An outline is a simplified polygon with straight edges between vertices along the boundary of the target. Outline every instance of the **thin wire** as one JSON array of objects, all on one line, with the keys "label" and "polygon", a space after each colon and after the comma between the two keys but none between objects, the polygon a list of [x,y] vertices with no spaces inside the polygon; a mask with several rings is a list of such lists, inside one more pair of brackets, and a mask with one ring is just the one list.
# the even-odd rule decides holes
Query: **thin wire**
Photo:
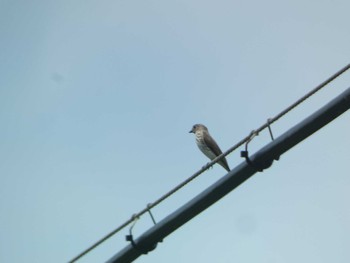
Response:
[{"label": "thin wire", "polygon": [[233,146],[219,156],[214,159],[209,163],[204,167],[208,168],[229,154],[242,145],[246,142],[251,140],[253,135],[254,136],[258,134],[263,130],[286,114],[300,104],[320,90],[328,84],[334,80],[350,68],[350,64],[348,64],[340,70],[323,82],[317,86],[315,88],[291,105],[274,117],[269,119],[269,120],[260,127],[257,129],[252,131],[249,135]]},{"label": "thin wire", "polygon": [[350,68],[350,63],[330,77],[294,103],[281,112],[273,118],[269,119],[267,123],[264,124],[260,127],[252,132],[247,136],[220,155],[204,166],[187,179],[162,196],[154,202],[147,205],[147,207],[135,214],[131,218],[114,230],[105,236],[71,260],[67,263],[71,263],[75,262],[112,236],[131,223],[135,221],[135,218],[138,218],[163,201],[183,187],[193,180],[220,160],[226,156],[251,139],[254,134],[256,135],[273,123],[275,122],[290,111],[310,97],[334,80]]},{"label": "thin wire", "polygon": [[149,208],[148,211],[149,214],[154,224],[155,225],[156,225],[156,221],[151,211],[149,205],[150,205],[149,203],[147,207]]},{"label": "thin wire", "polygon": [[270,119],[267,120],[268,125],[268,129],[270,134],[271,139],[274,140],[274,138],[270,124]]}]

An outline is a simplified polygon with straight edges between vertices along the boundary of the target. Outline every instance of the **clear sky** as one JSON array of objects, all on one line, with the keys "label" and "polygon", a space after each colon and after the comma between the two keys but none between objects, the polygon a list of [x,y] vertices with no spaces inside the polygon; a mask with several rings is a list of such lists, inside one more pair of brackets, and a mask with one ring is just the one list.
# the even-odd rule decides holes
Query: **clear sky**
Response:
[{"label": "clear sky", "polygon": [[[202,167],[208,160],[196,147],[193,135],[188,133],[194,123],[205,124],[222,149],[226,150],[300,97],[350,62],[349,0],[237,1],[199,1],[187,0],[165,1],[105,1],[1,0],[0,5],[0,139],[0,262],[66,262]],[[350,111],[284,155],[270,169],[258,174],[167,238],[149,255],[140,257],[136,262],[204,262],[259,262],[264,263],[327,262],[347,263],[350,259],[350,172]],[[349,71],[273,126],[274,136],[280,135],[350,86]],[[223,176],[226,170],[217,165],[153,210],[155,218],[159,221]],[[126,245],[126,229],[85,257],[80,262],[105,262]],[[139,236],[153,224],[146,215],[135,225],[134,234]],[[250,144],[252,152],[270,141],[266,130]],[[232,169],[242,161],[237,151],[226,157]]]}]

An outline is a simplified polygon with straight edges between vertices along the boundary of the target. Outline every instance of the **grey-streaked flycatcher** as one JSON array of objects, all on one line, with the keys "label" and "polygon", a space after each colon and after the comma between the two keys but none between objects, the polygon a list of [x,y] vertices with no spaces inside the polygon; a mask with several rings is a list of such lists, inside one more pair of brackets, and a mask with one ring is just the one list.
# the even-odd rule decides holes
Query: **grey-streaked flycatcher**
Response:
[{"label": "grey-streaked flycatcher", "polygon": [[[196,143],[200,150],[211,160],[212,160],[223,153],[215,141],[210,135],[208,131],[207,127],[201,124],[195,124],[192,128],[190,132],[190,133],[194,133],[196,138]],[[218,161],[218,162],[222,167],[228,171],[230,171],[230,169],[226,160],[225,157]]]}]

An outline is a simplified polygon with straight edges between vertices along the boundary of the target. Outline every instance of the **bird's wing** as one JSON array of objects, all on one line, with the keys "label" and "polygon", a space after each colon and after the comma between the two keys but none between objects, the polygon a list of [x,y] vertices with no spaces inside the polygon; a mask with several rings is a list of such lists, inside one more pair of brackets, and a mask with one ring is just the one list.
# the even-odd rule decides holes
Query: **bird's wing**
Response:
[{"label": "bird's wing", "polygon": [[[204,141],[205,143],[216,156],[218,156],[222,154],[222,152],[221,150],[215,141],[210,135],[207,131],[204,137]],[[219,164],[223,166],[227,171],[230,171],[230,169],[228,165],[227,161],[224,156],[219,162]]]},{"label": "bird's wing", "polygon": [[220,156],[218,155],[222,154],[222,152],[221,150],[215,141],[210,135],[208,132],[205,132],[205,135],[203,136],[204,140],[205,143],[216,156]]}]

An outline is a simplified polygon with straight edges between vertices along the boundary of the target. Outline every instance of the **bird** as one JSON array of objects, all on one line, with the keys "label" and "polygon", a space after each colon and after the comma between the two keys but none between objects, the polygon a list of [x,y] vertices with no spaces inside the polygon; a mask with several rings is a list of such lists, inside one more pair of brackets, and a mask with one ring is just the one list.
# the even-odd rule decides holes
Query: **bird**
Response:
[{"label": "bird", "polygon": [[[190,133],[195,133],[196,143],[199,149],[211,160],[212,160],[223,153],[215,141],[211,136],[206,126],[202,124],[195,124],[189,132]],[[226,170],[229,172],[230,170],[229,166],[224,156],[218,163]]]}]

